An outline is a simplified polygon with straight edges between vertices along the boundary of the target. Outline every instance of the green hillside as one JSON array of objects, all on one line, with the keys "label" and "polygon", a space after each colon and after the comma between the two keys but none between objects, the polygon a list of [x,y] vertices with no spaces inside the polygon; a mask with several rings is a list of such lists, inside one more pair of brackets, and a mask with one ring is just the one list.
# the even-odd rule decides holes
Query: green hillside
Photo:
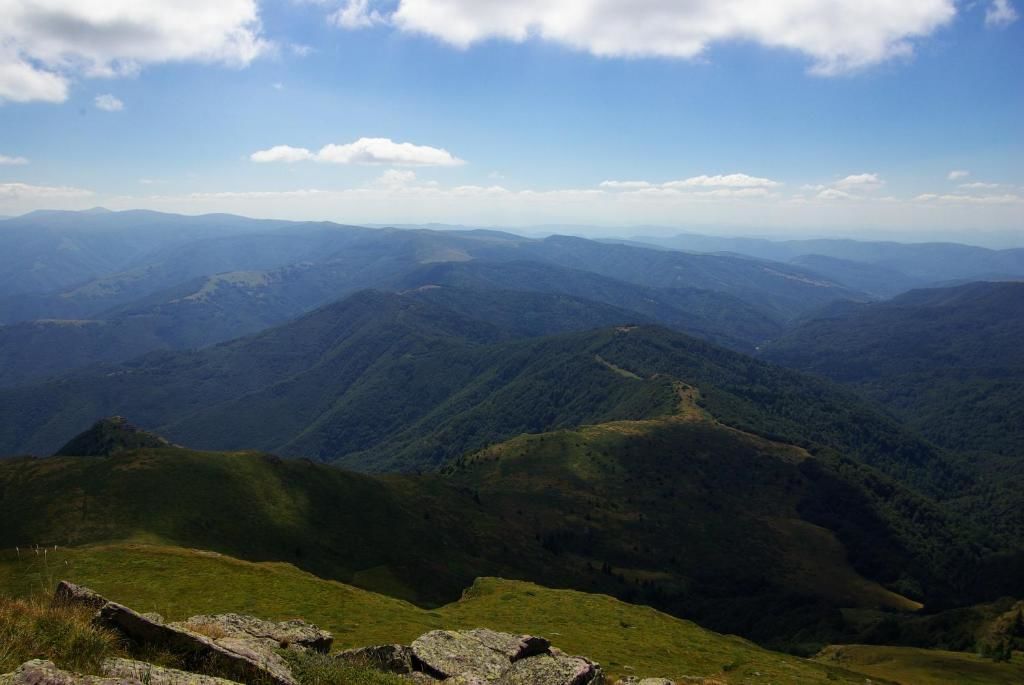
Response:
[{"label": "green hillside", "polygon": [[[420,293],[396,295],[367,291],[262,334],[199,351],[150,355],[123,365],[69,375],[49,383],[0,391],[0,453],[48,453],[101,416],[125,415],[176,442],[208,449],[257,449],[336,462],[361,470],[430,469],[453,457],[515,435],[612,420],[654,417],[672,412],[671,378],[698,387],[709,410],[719,419],[744,430],[807,446],[831,447],[930,493],[948,493],[962,485],[963,477],[941,455],[864,402],[829,385],[664,329],[649,326],[609,328],[526,340],[506,340],[512,333],[490,323],[465,316]],[[513,318],[509,307],[488,308],[497,324]],[[467,296],[478,305],[504,296],[494,292]],[[548,308],[546,318],[570,310],[563,306]],[[616,367],[633,370],[633,376],[617,373]],[[472,310],[463,293],[459,307]]]},{"label": "green hillside", "polygon": [[940,444],[962,451],[987,451],[1014,457],[1024,454],[1024,405],[1019,400],[1024,394],[1024,350],[1019,343],[1024,337],[1024,282],[976,283],[954,288],[915,291],[886,302],[864,305],[842,305],[807,321],[764,349],[765,358],[796,368],[817,373],[850,386],[884,404],[913,427]]},{"label": "green hillside", "polygon": [[0,552],[0,594],[20,596],[50,593],[56,577],[81,583],[140,611],[156,611],[173,621],[197,614],[240,612],[277,620],[301,617],[335,633],[335,649],[385,643],[406,642],[434,628],[465,629],[480,627],[545,635],[568,652],[585,654],[599,661],[613,677],[630,674],[715,677],[727,683],[743,683],[752,678],[780,679],[788,683],[863,683],[864,676],[845,669],[768,651],[738,638],[720,635],[645,607],[629,605],[603,595],[548,589],[535,584],[492,578],[478,579],[458,601],[431,611],[397,600],[312,576],[284,563],[253,564],[210,553],[177,548],[142,545],[113,545],[50,551],[45,559],[32,555],[19,558],[12,552]]},{"label": "green hillside", "polygon": [[[316,574],[432,606],[450,601],[478,575],[494,575],[606,593],[649,604],[772,644],[812,650],[826,641],[851,640],[869,628],[845,621],[841,607],[913,611],[920,603],[939,606],[1013,588],[1013,578],[978,589],[966,581],[998,551],[980,546],[985,538],[932,503],[856,461],[772,441],[722,425],[707,413],[695,388],[661,378],[671,392],[672,406],[663,418],[604,423],[588,427],[519,437],[454,462],[440,475],[371,477],[304,460],[285,460],[265,454],[198,452],[172,446],[117,452],[130,438],[110,440],[110,424],[102,423],[71,443],[92,454],[88,457],[17,458],[0,461],[0,546],[78,545],[116,540],[140,540],[208,549],[255,561],[287,561]],[[602,360],[610,374],[640,384],[632,370]],[[94,445],[113,445],[110,457]]]}]

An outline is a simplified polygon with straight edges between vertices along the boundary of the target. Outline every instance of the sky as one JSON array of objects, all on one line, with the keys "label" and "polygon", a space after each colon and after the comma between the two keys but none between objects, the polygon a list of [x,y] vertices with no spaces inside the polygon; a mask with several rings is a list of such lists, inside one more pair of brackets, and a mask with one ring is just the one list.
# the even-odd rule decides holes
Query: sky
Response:
[{"label": "sky", "polygon": [[895,236],[928,239],[950,235],[1024,242],[1024,7],[1016,0],[217,0],[0,0],[0,216],[46,208],[145,208],[185,213],[230,212],[249,216],[380,224],[433,222],[493,226],[586,225],[599,234],[637,225],[750,234]]}]

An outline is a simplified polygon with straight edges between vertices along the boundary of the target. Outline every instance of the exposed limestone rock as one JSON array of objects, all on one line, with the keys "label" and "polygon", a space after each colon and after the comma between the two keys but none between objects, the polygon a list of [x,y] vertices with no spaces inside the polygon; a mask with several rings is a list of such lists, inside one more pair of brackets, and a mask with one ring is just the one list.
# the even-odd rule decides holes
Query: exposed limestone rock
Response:
[{"label": "exposed limestone rock", "polygon": [[59,605],[66,605],[81,606],[97,610],[101,608],[107,603],[107,599],[95,592],[82,586],[66,581],[60,581],[56,588],[53,599],[53,603]]},{"label": "exposed limestone rock", "polygon": [[349,664],[370,667],[381,671],[398,674],[409,674],[414,673],[419,665],[419,661],[415,656],[411,647],[403,645],[382,645],[348,650],[338,653],[335,658]]},{"label": "exposed limestone rock", "polygon": [[402,679],[414,684],[415,685],[436,685],[439,681],[431,676],[421,672],[415,672],[402,676]]},{"label": "exposed limestone rock", "polygon": [[603,673],[599,665],[584,658],[563,655],[546,654],[520,660],[514,663],[510,669],[502,675],[498,683],[504,685],[590,685],[604,682]]},{"label": "exposed limestone rock", "polygon": [[13,672],[5,675],[0,675],[0,685],[143,685],[142,681],[133,677],[103,677],[79,675],[58,669],[51,661],[33,660],[23,664]]},{"label": "exposed limestone rock", "polygon": [[502,633],[487,629],[473,629],[464,634],[474,637],[487,647],[504,655],[511,661],[513,661],[547,652],[550,646],[550,642],[544,638],[525,635],[514,635]]},{"label": "exposed limestone rock", "polygon": [[511,659],[501,652],[491,648],[472,635],[463,632],[443,630],[434,630],[423,635],[412,642],[413,655],[423,664],[423,671],[440,679],[449,678],[459,675],[471,675],[487,681],[495,681],[510,667]]},{"label": "exposed limestone rock", "polygon": [[205,636],[168,625],[157,623],[126,607],[109,601],[97,615],[97,622],[122,634],[131,641],[143,645],[152,645],[186,656],[188,663],[202,663],[205,669],[243,681],[268,681],[277,685],[297,685],[282,657],[273,652],[258,647],[251,641],[226,638],[219,644]]},{"label": "exposed limestone rock", "polygon": [[323,653],[328,653],[333,642],[333,636],[314,625],[298,620],[279,622],[266,621],[258,618],[231,613],[227,614],[207,616],[195,616],[184,622],[169,624],[173,627],[205,635],[219,643],[225,638],[263,643],[267,649],[275,649],[279,648],[307,650]]},{"label": "exposed limestone rock", "polygon": [[113,678],[130,678],[149,685],[237,685],[235,681],[157,666],[147,663],[123,658],[107,659],[103,665],[102,670],[105,676]]}]

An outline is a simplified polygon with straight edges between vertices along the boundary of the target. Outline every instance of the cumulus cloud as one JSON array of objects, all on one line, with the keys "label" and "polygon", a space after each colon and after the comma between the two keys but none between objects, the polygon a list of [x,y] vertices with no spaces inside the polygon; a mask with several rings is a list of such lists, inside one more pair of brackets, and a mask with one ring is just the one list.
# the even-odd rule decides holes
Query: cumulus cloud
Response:
[{"label": "cumulus cloud", "polygon": [[670,188],[703,187],[725,187],[744,188],[756,187],[765,188],[778,186],[782,183],[766,178],[756,177],[740,173],[709,176],[702,175],[680,180],[667,182],[662,186]]},{"label": "cumulus cloud", "polygon": [[78,77],[112,77],[134,74],[148,64],[188,61],[244,66],[272,47],[262,36],[256,0],[235,0],[168,2],[161,0],[66,0],[0,0],[0,100],[61,102],[67,99],[71,81]]},{"label": "cumulus cloud", "polygon": [[95,107],[103,111],[112,112],[120,111],[124,109],[124,103],[112,94],[103,94],[95,97],[94,102]]},{"label": "cumulus cloud", "polygon": [[371,138],[363,137],[351,143],[343,144],[327,144],[315,153],[305,148],[298,148],[285,145],[280,145],[253,153],[249,158],[256,162],[294,162],[311,160],[328,163],[345,164],[408,166],[457,166],[465,163],[444,149],[408,143],[397,143],[388,138]]},{"label": "cumulus cloud", "polygon": [[848,190],[852,189],[867,190],[873,190],[881,187],[884,183],[876,173],[860,173],[846,176],[835,183],[835,187]]},{"label": "cumulus cloud", "polygon": [[376,179],[375,183],[382,186],[392,188],[406,186],[415,182],[417,177],[415,171],[409,170],[389,169]]},{"label": "cumulus cloud", "polygon": [[986,10],[985,21],[986,26],[994,28],[1002,28],[1008,26],[1016,21],[1019,15],[1009,0],[993,0]]},{"label": "cumulus cloud", "polygon": [[342,28],[353,29],[366,28],[377,24],[386,23],[386,18],[378,11],[370,8],[369,0],[347,0],[345,4],[329,16],[330,22]]},{"label": "cumulus cloud", "polygon": [[359,28],[387,21],[401,30],[428,35],[463,49],[488,38],[520,42],[536,38],[606,57],[661,57],[690,59],[700,56],[712,44],[730,41],[748,41],[802,53],[812,60],[811,72],[822,75],[832,75],[864,68],[913,52],[913,40],[928,35],[951,21],[957,12],[954,0],[832,0],[828,2],[732,0],[646,0],[642,3],[610,2],[606,0],[543,1],[539,0],[507,0],[500,2],[473,0],[399,0],[396,7],[393,1],[347,0],[344,6],[330,17],[335,24],[348,28]]},{"label": "cumulus cloud", "polygon": [[948,173],[947,180],[953,181],[968,177],[970,174],[970,172],[966,170],[953,170]]},{"label": "cumulus cloud", "polygon": [[268,149],[255,152],[250,155],[251,160],[259,163],[280,162],[291,163],[313,159],[314,155],[311,151],[305,148],[299,148],[286,145],[278,145]]},{"label": "cumulus cloud", "polygon": [[846,191],[835,188],[826,188],[818,193],[816,197],[822,200],[848,200],[857,199],[856,196]]},{"label": "cumulus cloud", "polygon": [[11,156],[0,154],[0,166],[7,165],[25,165],[30,162],[27,158],[20,156]]},{"label": "cumulus cloud", "polygon": [[995,189],[1001,187],[999,183],[977,182],[960,184],[958,187],[962,189],[974,190],[983,189]]}]

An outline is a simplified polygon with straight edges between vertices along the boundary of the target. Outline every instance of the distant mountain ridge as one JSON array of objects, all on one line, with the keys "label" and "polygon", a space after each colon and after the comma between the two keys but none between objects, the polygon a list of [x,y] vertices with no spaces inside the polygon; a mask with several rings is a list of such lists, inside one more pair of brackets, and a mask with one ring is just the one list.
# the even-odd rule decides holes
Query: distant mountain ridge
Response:
[{"label": "distant mountain ridge", "polygon": [[1003,280],[1024,278],[1024,248],[994,249],[955,243],[904,243],[839,239],[772,240],[760,238],[736,238],[691,234],[682,234],[672,237],[647,237],[634,240],[666,248],[713,254],[735,254],[801,265],[850,287],[887,298],[915,287],[935,286],[956,281]]}]

